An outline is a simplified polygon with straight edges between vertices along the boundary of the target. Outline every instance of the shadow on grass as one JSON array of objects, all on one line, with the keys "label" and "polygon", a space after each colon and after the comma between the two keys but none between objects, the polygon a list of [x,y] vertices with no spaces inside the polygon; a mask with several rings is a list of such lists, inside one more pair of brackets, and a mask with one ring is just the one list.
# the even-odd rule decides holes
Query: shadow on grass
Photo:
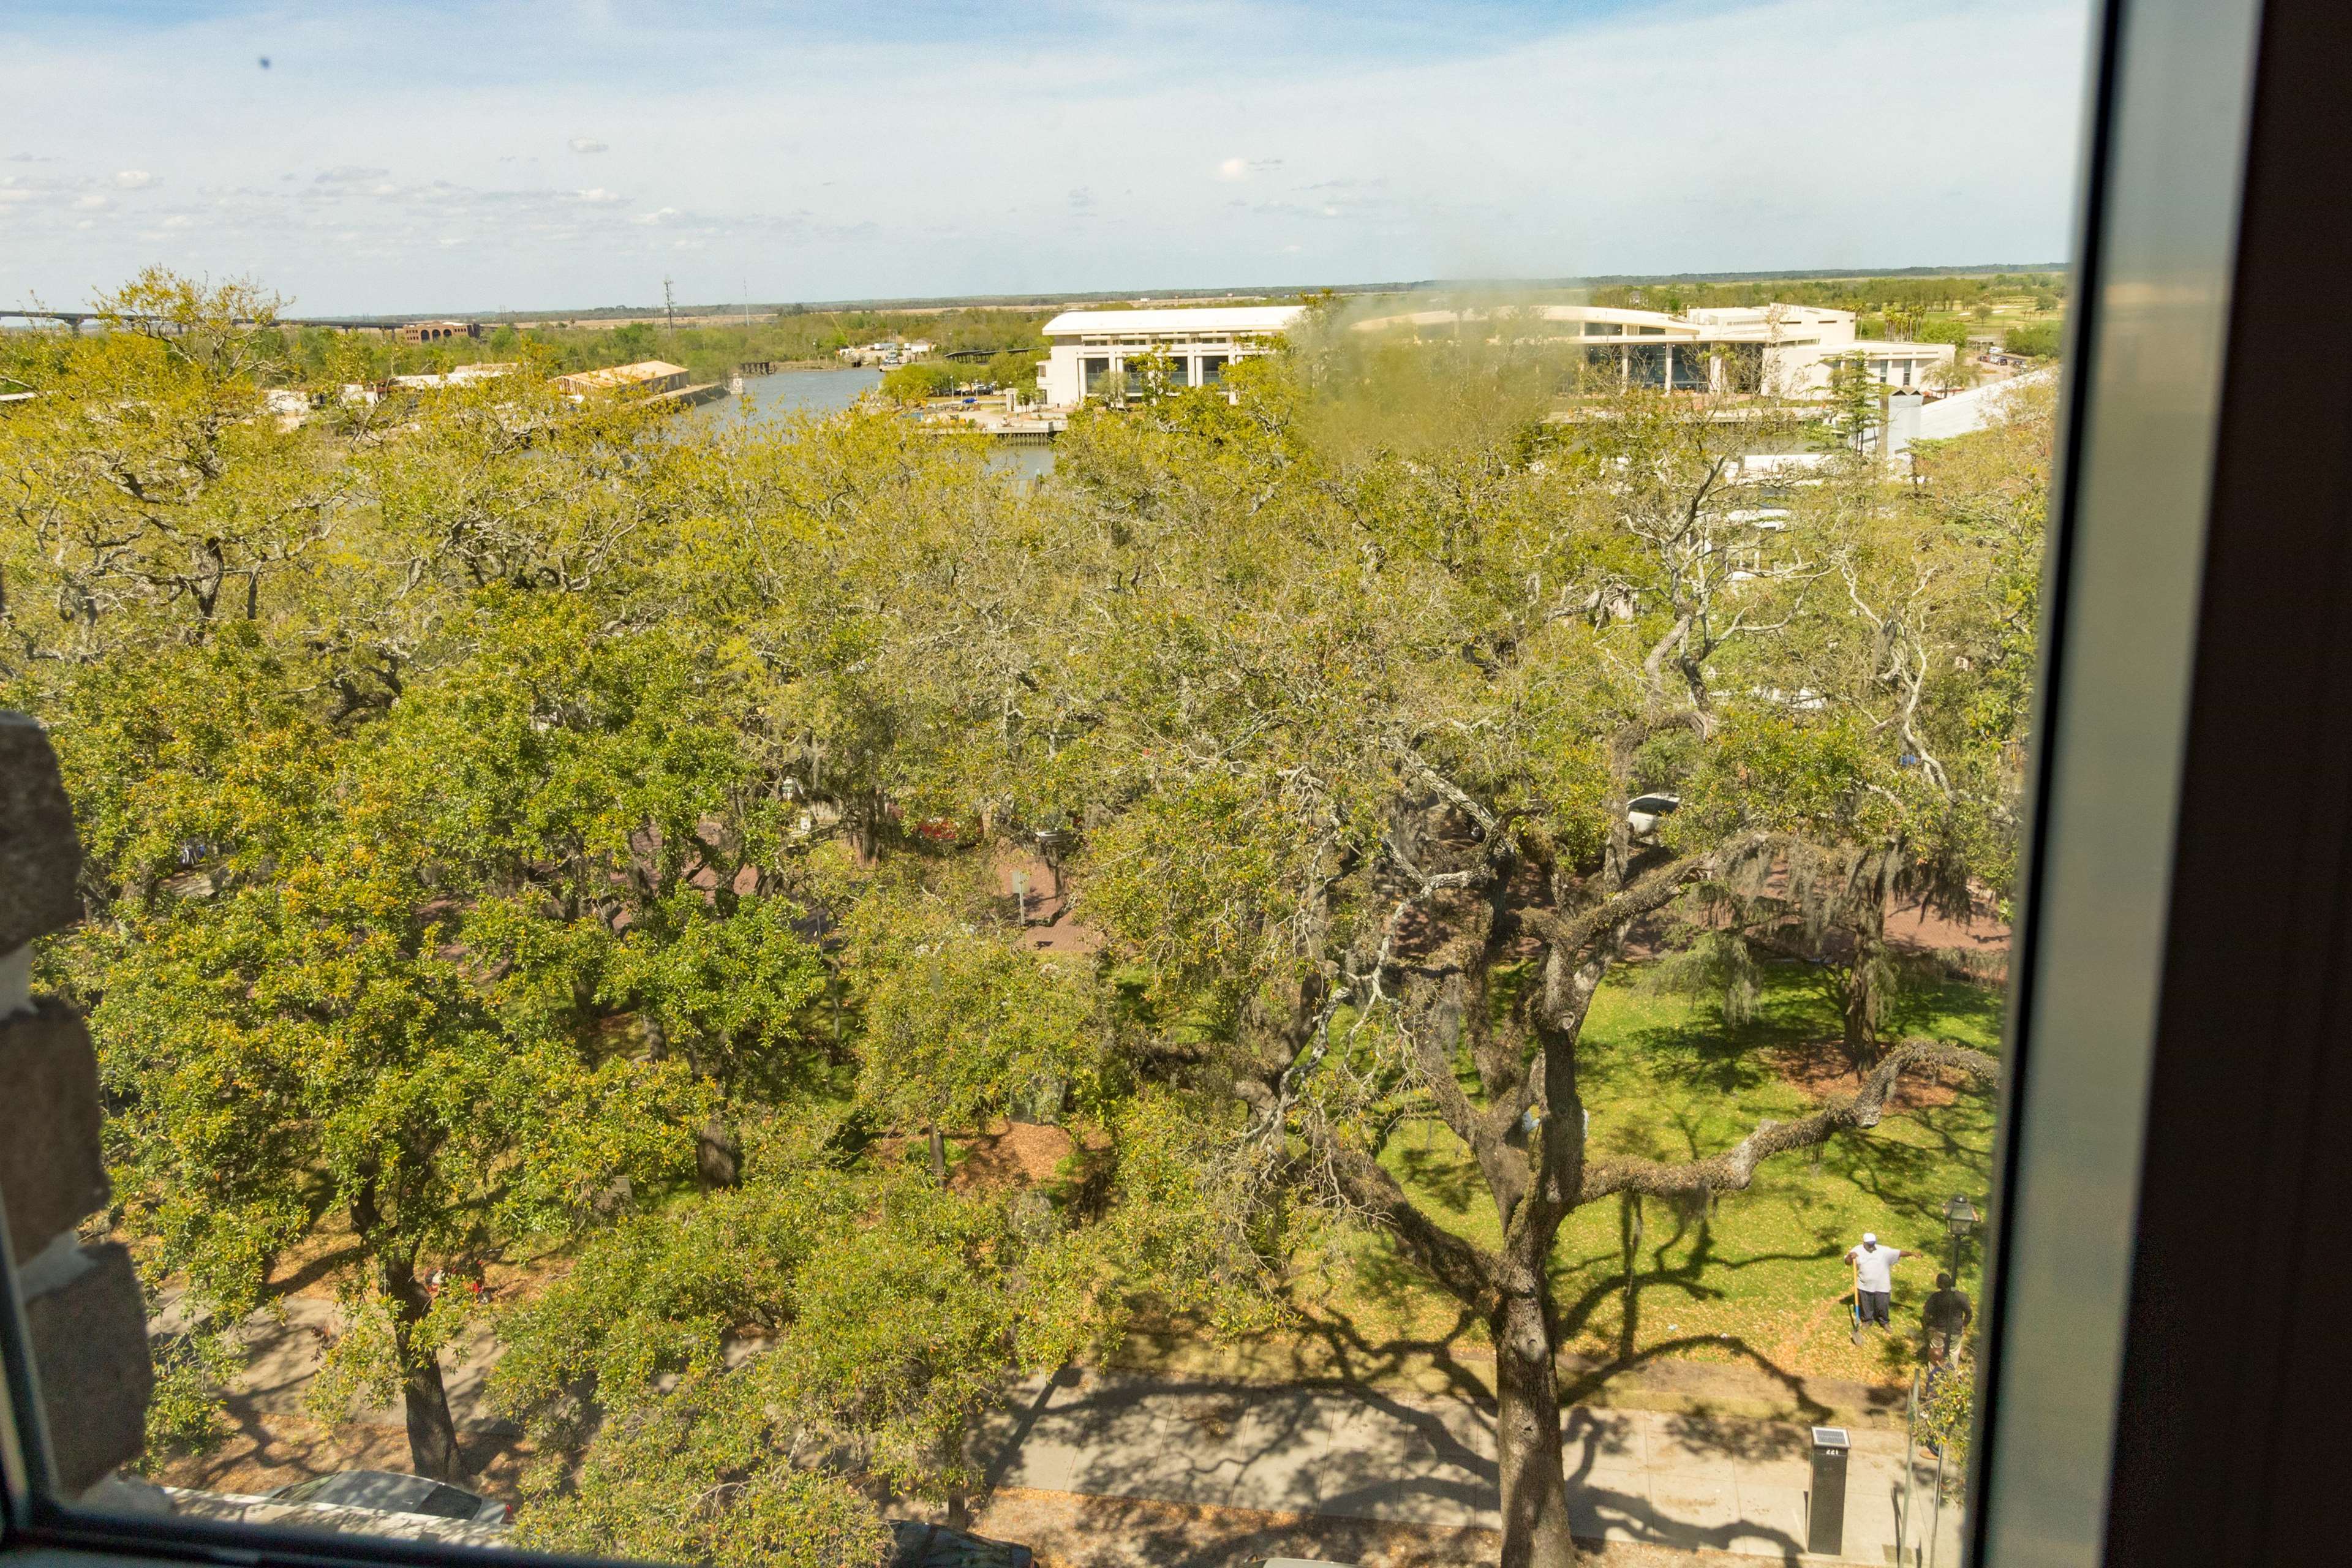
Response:
[{"label": "shadow on grass", "polygon": [[1392,1144],[1394,1161],[1402,1167],[1399,1173],[1410,1189],[1428,1194],[1454,1213],[1465,1213],[1483,1199],[1491,1203],[1477,1166],[1458,1145],[1411,1145],[1400,1142]]},{"label": "shadow on grass", "polygon": [[1964,1032],[1974,1034],[1985,1047],[1998,1052],[2006,1010],[2006,988],[1968,981],[1947,980],[1931,986],[1899,991],[1883,1004],[1883,1016],[1887,1032],[1894,1035],[1922,1034],[1947,1036]]}]

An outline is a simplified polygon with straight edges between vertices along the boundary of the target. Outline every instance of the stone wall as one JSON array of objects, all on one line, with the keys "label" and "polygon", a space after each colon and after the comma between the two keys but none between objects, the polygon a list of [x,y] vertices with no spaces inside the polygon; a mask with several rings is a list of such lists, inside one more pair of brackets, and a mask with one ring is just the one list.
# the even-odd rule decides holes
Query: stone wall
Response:
[{"label": "stone wall", "polygon": [[68,801],[47,732],[25,715],[0,711],[0,1190],[58,1484],[66,1497],[78,1496],[142,1453],[152,1381],[143,1300],[131,1258],[120,1244],[82,1244],[78,1226],[107,1205],[110,1193],[100,1149],[100,1112],[96,1059],[83,1021],[69,1006],[31,994],[29,943],[79,919],[79,849]]}]

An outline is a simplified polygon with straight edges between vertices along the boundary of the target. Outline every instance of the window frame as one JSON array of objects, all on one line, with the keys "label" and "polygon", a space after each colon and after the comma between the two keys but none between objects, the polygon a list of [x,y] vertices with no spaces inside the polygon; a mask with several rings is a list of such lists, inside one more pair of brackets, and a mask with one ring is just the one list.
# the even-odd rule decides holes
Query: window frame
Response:
[{"label": "window frame", "polygon": [[[2294,1298],[2347,1226],[2347,1142],[2318,1126],[2318,1110],[2351,1100],[2352,878],[2327,873],[2352,865],[2352,664],[2324,613],[2352,604],[2346,520],[2352,500],[2352,394],[2308,348],[2295,289],[2340,279],[2352,260],[2352,216],[2309,195],[2352,170],[2331,64],[2352,57],[2352,16],[2331,0],[2103,0],[2093,21],[2060,446],[2054,460],[2041,686],[1985,1296],[1984,1405],[1967,1529],[1970,1558],[2008,1567],[2323,1558],[2318,1531],[2294,1533],[2332,1426],[2324,1387],[2295,1386],[2293,1354],[2328,1347],[2326,1297]],[[333,1564],[447,1563],[446,1546],[384,1538],[69,1513],[31,1481],[47,1460],[13,1267],[0,1233],[0,1558],[11,1568],[89,1560]],[[2305,805],[2267,861],[2235,853],[2248,781]],[[548,1563],[518,1548],[467,1548],[481,1563]],[[2239,933],[2221,918],[2259,900],[2267,918]],[[2268,1025],[2258,1039],[2216,1032],[2247,1016]],[[2285,1275],[2285,1289],[2242,1257],[2251,1248]],[[2249,1167],[2236,1187],[2216,1190],[2231,1158]]]}]

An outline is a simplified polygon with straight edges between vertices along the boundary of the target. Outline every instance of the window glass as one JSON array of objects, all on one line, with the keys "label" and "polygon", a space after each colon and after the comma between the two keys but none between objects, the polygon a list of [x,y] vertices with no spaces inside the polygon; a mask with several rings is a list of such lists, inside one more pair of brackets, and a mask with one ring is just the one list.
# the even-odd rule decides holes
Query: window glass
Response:
[{"label": "window glass", "polygon": [[415,1505],[415,1511],[437,1517],[457,1520],[474,1519],[482,1507],[483,1500],[470,1493],[444,1485],[435,1487]]},{"label": "window glass", "polygon": [[[67,1507],[644,1560],[853,1565],[1090,1559],[1105,1541],[1188,1542],[1210,1559],[1572,1561],[1580,1542],[1949,1563],[1972,1427],[2063,325],[2084,0],[1927,5],[1824,18],[1780,0],[1457,12],[1247,0],[1226,11],[544,7],[76,7],[36,0],[2,21],[0,502],[0,843],[42,846],[0,897],[0,1062],[39,1063],[0,1155],[18,1285]],[[1939,137],[1845,87],[1920,61]],[[1904,176],[1790,184],[1897,140]],[[1758,100],[1759,58],[1806,67]]]}]

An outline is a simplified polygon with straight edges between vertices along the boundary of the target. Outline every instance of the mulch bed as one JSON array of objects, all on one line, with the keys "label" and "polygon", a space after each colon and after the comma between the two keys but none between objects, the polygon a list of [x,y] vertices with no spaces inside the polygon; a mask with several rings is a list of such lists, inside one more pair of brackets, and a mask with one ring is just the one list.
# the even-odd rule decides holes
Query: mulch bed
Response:
[{"label": "mulch bed", "polygon": [[[1790,1047],[1772,1047],[1763,1054],[1779,1077],[1815,1100],[1824,1100],[1858,1093],[1862,1085],[1840,1043],[1831,1040],[1818,1040]],[[1887,1109],[1899,1111],[1953,1104],[1967,1080],[1957,1073],[1913,1071],[1903,1076],[1888,1097]]]}]

